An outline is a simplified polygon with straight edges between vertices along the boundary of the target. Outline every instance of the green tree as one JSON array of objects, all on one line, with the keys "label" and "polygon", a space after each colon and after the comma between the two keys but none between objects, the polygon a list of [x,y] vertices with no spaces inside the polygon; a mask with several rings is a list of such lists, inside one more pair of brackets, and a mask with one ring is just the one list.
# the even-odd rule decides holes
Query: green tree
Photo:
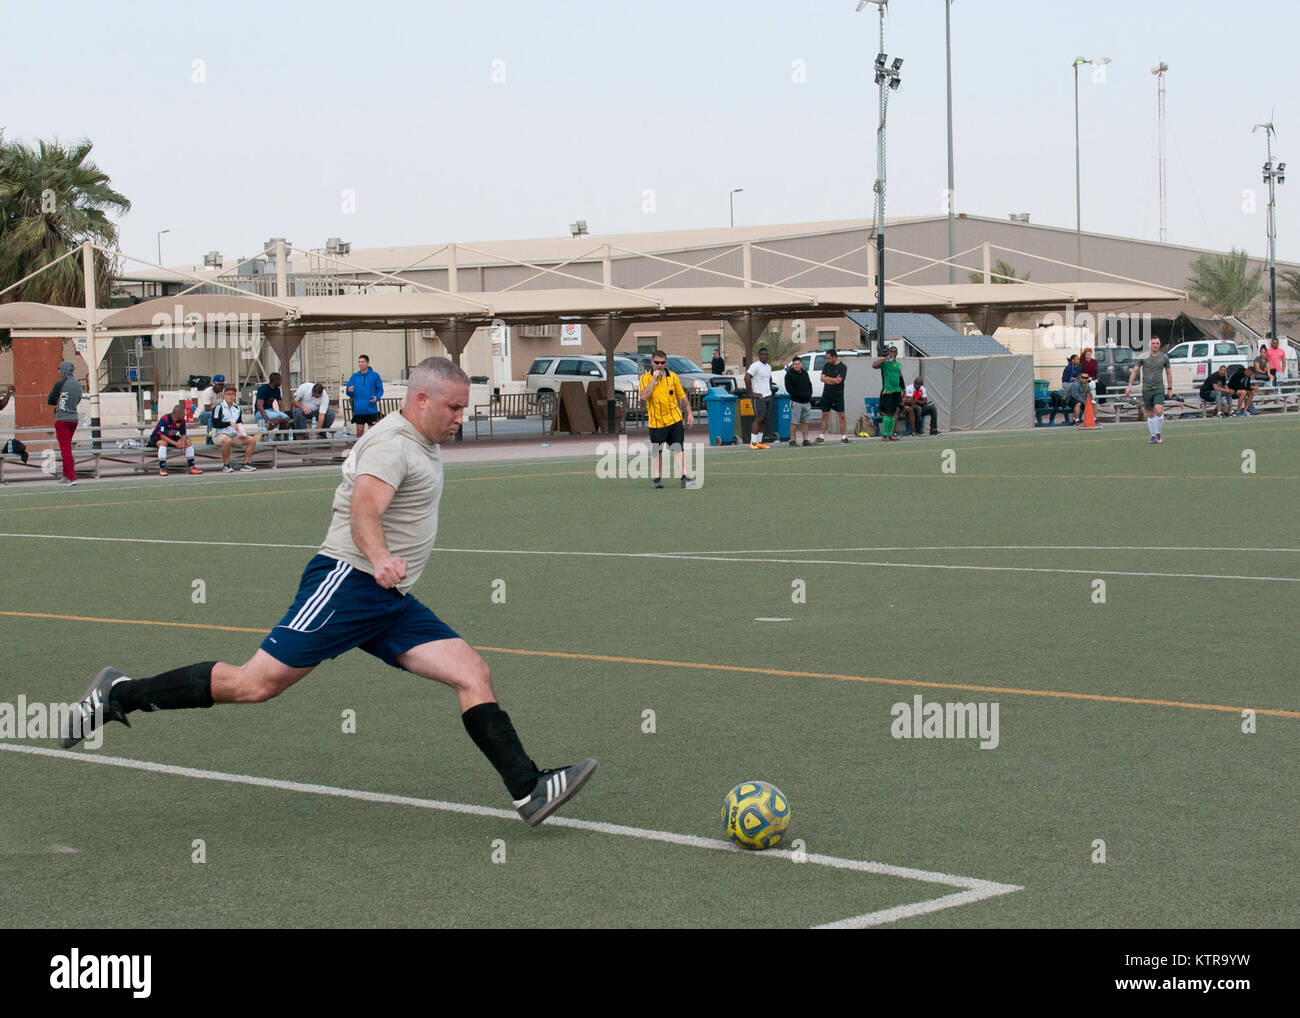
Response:
[{"label": "green tree", "polygon": [[[49,264],[88,239],[109,248],[117,243],[118,229],[108,216],[125,214],[132,206],[128,199],[111,188],[109,176],[88,159],[93,145],[87,138],[66,146],[58,141],[39,141],[35,147],[19,141],[7,142],[0,135],[0,290]],[[31,301],[78,307],[84,303],[83,260],[74,256],[1,296],[0,302]],[[94,257],[96,299],[100,306],[108,306],[117,265],[97,251]]]},{"label": "green tree", "polygon": [[[998,259],[990,266],[990,282],[997,284],[1007,284],[1019,281],[1028,281],[1030,277],[1030,272],[1023,277],[1017,276],[1015,268],[1006,261]],[[984,283],[983,271],[971,271],[968,276],[969,283]]]},{"label": "green tree", "polygon": [[1300,311],[1300,271],[1288,270],[1279,273],[1278,296],[1280,301],[1285,301],[1290,304],[1292,312]]},{"label": "green tree", "polygon": [[782,333],[784,322],[780,320],[773,320],[755,340],[753,359],[757,359],[759,348],[766,347],[769,354],[769,362],[777,368],[784,367],[802,349],[790,338],[783,338]]},{"label": "green tree", "polygon": [[[982,334],[991,335],[1004,324],[1013,323],[1025,317],[991,305],[986,305],[969,310],[968,315]],[[990,265],[990,281],[995,284],[1009,284],[1021,281],[1029,281],[1030,275],[1028,271],[1024,277],[1019,277],[1013,265],[999,258]],[[984,283],[983,271],[971,271],[968,276],[969,283]]]},{"label": "green tree", "polygon": [[1249,269],[1247,252],[1233,248],[1228,255],[1202,255],[1193,264],[1191,273],[1187,281],[1187,288],[1192,299],[1219,315],[1239,315],[1262,295],[1262,268]]}]

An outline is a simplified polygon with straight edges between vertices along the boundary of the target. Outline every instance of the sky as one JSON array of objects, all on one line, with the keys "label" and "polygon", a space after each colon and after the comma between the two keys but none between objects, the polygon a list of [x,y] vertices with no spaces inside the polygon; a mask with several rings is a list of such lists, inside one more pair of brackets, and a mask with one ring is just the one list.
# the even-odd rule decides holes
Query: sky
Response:
[{"label": "sky", "polygon": [[[855,13],[856,0],[664,0],[643,4],[588,0],[442,0],[371,2],[80,3],[51,1],[7,10],[8,45],[0,69],[0,126],[9,140],[91,139],[92,158],[133,205],[120,222],[122,250],[154,260],[160,231],[165,264],[194,264],[213,249],[230,258],[251,256],[272,236],[314,249],[335,235],[359,248],[568,235],[568,224],[584,218],[593,235],[726,226],[732,188],[737,226],[871,217],[878,109],[872,70],[880,27],[875,5]],[[1074,59],[1109,57],[1112,63],[1078,73],[1083,230],[1159,240],[1156,62],[1167,62],[1167,234],[1171,244],[1266,254],[1265,136],[1252,126],[1273,119],[1275,159],[1299,158],[1292,51],[1300,30],[1300,5],[1289,0],[952,0],[955,209],[988,218],[1028,211],[1034,224],[1075,227]],[[947,185],[944,0],[890,0],[885,21],[885,51],[904,60],[901,85],[888,102],[888,216],[941,215]],[[1278,187],[1278,259],[1300,262],[1300,182]]]}]

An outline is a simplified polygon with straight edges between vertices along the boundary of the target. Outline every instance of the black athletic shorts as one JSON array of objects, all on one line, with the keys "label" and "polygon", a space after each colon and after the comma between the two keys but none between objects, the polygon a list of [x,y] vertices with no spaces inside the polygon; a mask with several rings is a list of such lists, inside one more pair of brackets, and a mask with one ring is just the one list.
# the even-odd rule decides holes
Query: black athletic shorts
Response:
[{"label": "black athletic shorts", "polygon": [[377,413],[372,414],[353,414],[352,421],[356,424],[371,425],[376,424],[379,420],[381,416]]},{"label": "black athletic shorts", "polygon": [[895,416],[899,408],[901,400],[901,392],[881,392],[879,405],[882,416],[890,417]]},{"label": "black athletic shorts", "polygon": [[650,439],[653,447],[665,445],[681,447],[684,442],[684,431],[683,422],[679,420],[673,424],[666,427],[656,428],[649,428]]},{"label": "black athletic shorts", "polygon": [[824,412],[844,412],[845,409],[843,387],[840,385],[836,385],[833,393],[824,391],[821,401],[821,410]]}]

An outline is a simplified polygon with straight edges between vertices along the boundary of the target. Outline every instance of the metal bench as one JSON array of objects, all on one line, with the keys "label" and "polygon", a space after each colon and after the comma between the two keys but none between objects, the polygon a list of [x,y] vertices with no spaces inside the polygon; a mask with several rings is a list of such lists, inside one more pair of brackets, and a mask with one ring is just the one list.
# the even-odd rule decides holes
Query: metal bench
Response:
[{"label": "metal bench", "polygon": [[489,436],[494,438],[493,423],[495,419],[511,419],[522,420],[532,416],[537,416],[541,425],[541,433],[545,434],[549,419],[542,415],[538,406],[536,393],[524,393],[495,394],[489,403],[474,405],[472,418],[473,420],[476,440],[479,436],[479,422],[486,419],[489,427]]}]

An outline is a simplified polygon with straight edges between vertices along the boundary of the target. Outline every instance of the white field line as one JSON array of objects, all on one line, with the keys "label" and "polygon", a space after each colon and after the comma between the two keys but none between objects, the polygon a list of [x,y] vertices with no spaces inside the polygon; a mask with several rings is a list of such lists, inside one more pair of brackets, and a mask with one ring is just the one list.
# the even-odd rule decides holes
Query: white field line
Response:
[{"label": "white field line", "polygon": [[[522,819],[512,810],[419,798],[178,766],[132,759],[0,742],[0,750],[184,777],[392,805],[399,805],[513,821]],[[961,892],[831,922],[827,927],[856,928],[871,926],[980,901],[1024,889],[1019,886],[912,868],[807,853],[805,863],[837,869],[874,874],[958,888]],[[746,853],[728,841],[556,816],[546,820],[547,825],[715,851],[723,851],[791,862],[792,852],[774,849],[759,853]]]},{"label": "white field line", "polygon": [[[1225,552],[1300,553],[1300,548],[1230,547],[1205,546],[1080,546],[1048,545],[1026,546],[1022,545],[940,546],[879,546],[816,548],[770,549],[771,553],[780,554],[921,551],[995,551],[1014,550],[1037,551],[1097,551],[1101,552],[1120,551],[1193,552],[1221,551]],[[687,557],[704,556],[754,554],[753,548],[734,550],[710,550],[671,552],[667,554]]]},{"label": "white field line", "polygon": [[[724,554],[689,555],[681,553],[623,553],[588,551],[551,551],[515,549],[434,548],[433,553],[573,557],[601,557],[673,560],[687,562],[714,562],[753,565],[829,565],[865,568],[894,568],[960,571],[1009,572],[1182,579],[1211,579],[1268,582],[1300,582],[1300,577],[1289,577],[1091,569],[1073,569],[1049,567],[991,566],[871,561],[768,558],[734,557]],[[0,533],[0,538],[21,538],[177,545],[215,546],[305,550],[316,550],[320,545],[310,545],[223,541],[215,541],[13,533]]]}]

